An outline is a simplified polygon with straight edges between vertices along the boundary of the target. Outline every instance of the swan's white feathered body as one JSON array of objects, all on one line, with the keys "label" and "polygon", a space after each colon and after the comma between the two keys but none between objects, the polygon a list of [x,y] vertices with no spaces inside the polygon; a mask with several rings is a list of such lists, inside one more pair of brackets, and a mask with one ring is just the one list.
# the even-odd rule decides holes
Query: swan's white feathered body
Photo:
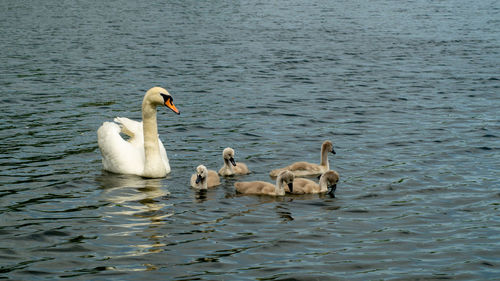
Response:
[{"label": "swan's white feathered body", "polygon": [[[145,153],[144,144],[143,123],[123,117],[118,117],[113,120],[118,123],[110,122],[104,122],[102,126],[98,129],[98,142],[102,155],[103,169],[114,173],[125,174],[131,174],[141,176],[143,175],[145,164]],[[158,137],[160,156],[165,168],[167,175],[171,171],[166,151],[164,145]],[[120,132],[131,137],[127,140],[123,139]]]},{"label": "swan's white feathered body", "polygon": [[[166,151],[164,146],[158,136],[156,110],[157,106],[164,105],[172,109],[175,113],[180,114],[176,107],[172,104],[172,98],[168,92],[164,89],[159,87],[154,87],[147,91],[142,104],[142,122],[138,122],[124,117],[118,117],[113,120],[117,123],[111,122],[104,122],[97,132],[98,138],[98,143],[102,156],[103,169],[115,173],[136,175],[144,177],[157,178],[163,177],[171,171]],[[122,133],[130,137],[127,141],[119,134]]]}]

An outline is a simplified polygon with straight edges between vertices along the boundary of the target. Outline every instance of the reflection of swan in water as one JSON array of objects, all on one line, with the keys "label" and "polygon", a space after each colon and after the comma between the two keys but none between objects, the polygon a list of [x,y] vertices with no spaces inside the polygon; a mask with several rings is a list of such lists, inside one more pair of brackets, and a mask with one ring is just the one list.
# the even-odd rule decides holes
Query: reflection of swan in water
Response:
[{"label": "reflection of swan in water", "polygon": [[[138,256],[163,251],[165,243],[162,239],[165,235],[158,227],[166,223],[166,219],[174,214],[170,204],[166,204],[169,193],[162,184],[162,179],[145,179],[137,176],[120,174],[114,174],[105,172],[96,179],[100,184],[102,190],[101,194],[101,198],[106,201],[112,203],[101,209],[104,210],[103,219],[109,222],[110,228],[114,230],[109,236],[132,236],[136,237],[136,242],[117,246],[121,250],[115,255],[122,256]],[[112,256],[112,252],[108,255]]]},{"label": "reflection of swan in water", "polygon": [[102,196],[105,200],[129,209],[109,213],[114,214],[133,215],[137,217],[143,217],[148,218],[153,222],[158,221],[165,217],[171,216],[171,214],[157,214],[156,212],[167,206],[159,198],[171,194],[161,187],[161,179],[146,179],[132,175],[116,174],[107,173],[98,178],[103,190]]}]

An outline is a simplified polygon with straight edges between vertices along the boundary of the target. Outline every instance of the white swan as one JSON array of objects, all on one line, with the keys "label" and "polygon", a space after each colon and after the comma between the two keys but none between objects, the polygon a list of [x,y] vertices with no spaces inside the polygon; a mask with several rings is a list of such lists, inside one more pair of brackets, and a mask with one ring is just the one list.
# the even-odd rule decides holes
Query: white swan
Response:
[{"label": "white swan", "polygon": [[[158,178],[165,177],[170,171],[170,167],[166,151],[162,143],[158,137],[157,122],[156,116],[157,112],[156,107],[161,105],[165,105],[177,114],[181,114],[174,104],[172,96],[165,89],[158,87],[154,87],[146,92],[142,104],[142,122],[138,122],[127,118],[116,118],[113,120],[121,125],[111,122],[104,122],[97,132],[98,139],[98,143],[102,156],[103,168],[108,171],[121,174],[131,174],[149,178]],[[124,140],[120,134],[120,131],[130,137],[129,141]]]},{"label": "white swan", "polygon": [[206,189],[220,185],[220,179],[218,173],[213,170],[209,170],[203,165],[199,165],[196,169],[196,173],[192,174],[190,182],[192,187],[199,190],[206,190]]},{"label": "white swan", "polygon": [[246,164],[239,162],[235,162],[234,157],[235,152],[232,148],[228,147],[223,150],[223,158],[224,164],[219,171],[219,175],[224,176],[241,175],[245,174],[249,174],[250,172]]},{"label": "white swan", "polygon": [[335,154],[335,150],[334,150],[332,142],[327,140],[322,143],[321,150],[321,160],[320,165],[306,162],[296,162],[290,165],[283,168],[272,170],[269,175],[274,178],[283,170],[288,170],[292,172],[297,177],[317,176],[329,170],[328,152]]},{"label": "white swan", "polygon": [[336,189],[336,186],[339,180],[339,175],[335,170],[331,170],[322,174],[319,180],[319,184],[311,180],[303,178],[295,178],[293,186],[293,191],[288,190],[285,186],[285,191],[295,194],[304,194],[327,193],[334,197],[335,197],[334,193]]},{"label": "white swan", "polygon": [[245,194],[264,195],[277,196],[281,196],[285,195],[284,184],[288,185],[288,190],[291,190],[293,193],[293,183],[295,178],[293,174],[289,171],[285,170],[285,171],[280,172],[276,180],[276,184],[274,185],[270,183],[262,181],[242,182],[236,182],[234,185],[237,192]]}]

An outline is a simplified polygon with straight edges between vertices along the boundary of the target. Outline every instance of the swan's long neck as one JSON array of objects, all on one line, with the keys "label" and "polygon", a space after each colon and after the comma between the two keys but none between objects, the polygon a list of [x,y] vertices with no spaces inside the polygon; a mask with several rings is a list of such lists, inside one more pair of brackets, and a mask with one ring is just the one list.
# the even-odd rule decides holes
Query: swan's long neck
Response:
[{"label": "swan's long neck", "polygon": [[275,190],[275,194],[278,195],[284,195],[285,193],[285,191],[283,185],[284,183],[282,179],[282,176],[278,176],[276,180]]},{"label": "swan's long neck", "polygon": [[327,170],[329,170],[328,154],[328,150],[326,150],[324,146],[322,146],[321,153],[321,160],[320,165],[322,166],[326,166]]},{"label": "swan's long neck", "polygon": [[143,130],[144,138],[145,164],[143,176],[153,178],[162,177],[166,176],[166,171],[165,166],[161,158],[158,139],[157,118],[156,116],[157,112],[156,107],[154,106],[145,99],[142,106]]}]

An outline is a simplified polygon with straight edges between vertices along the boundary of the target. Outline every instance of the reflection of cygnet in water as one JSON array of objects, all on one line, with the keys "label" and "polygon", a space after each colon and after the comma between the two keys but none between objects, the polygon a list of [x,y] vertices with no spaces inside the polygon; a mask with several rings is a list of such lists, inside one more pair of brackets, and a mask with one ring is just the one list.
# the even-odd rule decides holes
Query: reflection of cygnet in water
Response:
[{"label": "reflection of cygnet in water", "polygon": [[204,165],[199,165],[196,169],[196,173],[191,175],[191,186],[196,189],[201,190],[205,190],[208,188],[214,187],[220,185],[220,181],[219,176],[216,172],[212,170],[208,170]]},{"label": "reflection of cygnet in water", "polygon": [[336,189],[336,185],[339,180],[339,174],[335,171],[331,170],[326,172],[321,176],[319,180],[319,184],[318,184],[311,180],[303,178],[295,178],[293,186],[293,193],[285,187],[285,191],[295,194],[302,194],[323,193],[327,193],[334,197],[334,193]]},{"label": "reflection of cygnet in water", "polygon": [[293,190],[294,174],[287,170],[281,172],[278,176],[276,180],[276,185],[266,182],[261,181],[243,182],[237,182],[234,184],[237,192],[245,194],[266,195],[277,196],[281,196],[285,195],[284,185],[288,185],[289,190]]},{"label": "reflection of cygnet in water", "polygon": [[283,170],[288,170],[292,172],[297,177],[317,176],[329,170],[328,153],[330,152],[335,154],[335,150],[334,150],[332,142],[328,141],[324,141],[321,147],[321,161],[319,165],[307,162],[296,162],[290,165],[283,168],[272,170],[269,175],[274,178]]},{"label": "reflection of cygnet in water", "polygon": [[219,171],[219,175],[224,176],[238,175],[245,174],[249,174],[250,172],[246,165],[246,164],[239,162],[235,162],[234,157],[235,151],[231,148],[228,147],[223,150],[223,156],[224,164]]}]

